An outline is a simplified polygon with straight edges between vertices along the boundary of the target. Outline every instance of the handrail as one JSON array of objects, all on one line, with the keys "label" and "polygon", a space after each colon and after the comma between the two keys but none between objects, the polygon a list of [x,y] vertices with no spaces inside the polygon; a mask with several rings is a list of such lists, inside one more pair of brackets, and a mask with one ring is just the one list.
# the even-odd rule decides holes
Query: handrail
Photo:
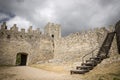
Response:
[{"label": "handrail", "polygon": [[99,48],[101,47],[98,47],[96,48],[90,52],[86,54],[82,57],[82,63],[84,63],[84,58],[92,53],[92,58],[93,56],[93,52]]}]

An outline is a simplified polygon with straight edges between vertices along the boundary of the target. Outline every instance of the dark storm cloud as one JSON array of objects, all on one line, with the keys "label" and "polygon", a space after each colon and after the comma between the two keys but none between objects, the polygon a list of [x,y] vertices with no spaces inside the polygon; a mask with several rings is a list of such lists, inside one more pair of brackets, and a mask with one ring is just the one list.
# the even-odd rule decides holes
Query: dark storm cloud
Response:
[{"label": "dark storm cloud", "polygon": [[[0,19],[1,20],[8,20],[8,23],[14,23],[14,20],[16,23],[20,23],[20,21],[22,25],[25,26],[25,24],[32,24],[37,27],[43,28],[47,22],[53,22],[58,23],[62,25],[62,30],[64,35],[66,35],[72,32],[80,31],[85,30],[92,28],[106,26],[113,24],[115,24],[120,18],[120,0],[0,0],[0,16],[3,15],[3,11],[5,16],[7,17]],[[12,17],[10,17],[10,15],[15,15]],[[24,20],[25,23],[23,23]],[[23,21],[21,21],[22,19]]]},{"label": "dark storm cloud", "polygon": [[[80,0],[75,0],[74,3],[69,1],[69,4],[71,5],[63,6],[62,6],[58,4],[58,9],[57,13],[59,17],[60,16],[59,18],[60,24],[61,22],[66,29],[64,29],[64,33],[69,32],[74,32],[82,30],[85,30],[90,28],[99,27],[107,26],[113,24],[119,20],[120,18],[120,0],[84,0],[78,1]],[[63,9],[67,7],[70,7],[66,9]]]},{"label": "dark storm cloud", "polygon": [[42,1],[43,0],[0,0],[0,10],[2,10],[6,12],[9,12],[15,15],[25,19],[31,22],[32,23],[36,24],[37,26],[38,24],[41,25],[38,23],[43,23],[39,21],[41,21],[41,20],[39,16],[38,15],[39,20],[36,19],[37,15],[36,14],[36,9],[39,8],[39,9],[43,8],[44,4],[45,4],[46,0]]},{"label": "dark storm cloud", "polygon": [[0,23],[6,21],[7,21],[14,17],[15,15],[11,13],[6,11],[0,10]]}]

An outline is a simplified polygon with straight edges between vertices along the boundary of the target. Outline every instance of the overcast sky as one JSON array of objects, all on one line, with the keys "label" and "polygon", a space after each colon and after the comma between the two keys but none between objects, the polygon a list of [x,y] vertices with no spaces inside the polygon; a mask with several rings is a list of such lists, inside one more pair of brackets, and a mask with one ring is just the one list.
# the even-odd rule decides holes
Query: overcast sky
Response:
[{"label": "overcast sky", "polygon": [[62,28],[62,34],[66,35],[73,32],[79,31],[86,30],[90,28],[100,27],[107,26],[113,24],[115,24],[119,19],[120,21],[120,0],[0,0],[0,23],[4,21],[6,21],[9,27],[10,27],[14,24],[17,24],[19,28],[25,28],[27,29],[31,24],[35,28],[39,27],[42,31],[43,30],[45,25],[49,22],[58,23],[56,24],[61,24]]}]

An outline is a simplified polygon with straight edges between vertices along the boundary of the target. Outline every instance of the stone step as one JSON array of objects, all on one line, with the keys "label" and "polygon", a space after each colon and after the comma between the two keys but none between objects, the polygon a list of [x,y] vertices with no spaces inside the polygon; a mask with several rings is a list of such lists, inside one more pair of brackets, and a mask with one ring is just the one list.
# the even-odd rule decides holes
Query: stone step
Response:
[{"label": "stone step", "polygon": [[95,65],[101,62],[101,60],[98,60],[90,59],[85,61],[87,62],[85,63],[89,62],[93,62]]},{"label": "stone step", "polygon": [[92,70],[93,68],[93,66],[88,66],[82,65],[84,66],[78,66],[75,68],[80,70],[81,69],[85,69]]},{"label": "stone step", "polygon": [[94,60],[101,61],[101,57],[91,57],[90,60]]},{"label": "stone step", "polygon": [[80,70],[71,70],[70,73],[73,74],[83,74],[87,72],[89,72],[89,70],[86,70],[82,69]]},{"label": "stone step", "polygon": [[98,61],[97,60],[89,59],[90,60],[86,60],[86,62],[91,62],[98,63]]},{"label": "stone step", "polygon": [[101,61],[102,60],[110,57],[108,56],[99,55],[101,57]]},{"label": "stone step", "polygon": [[93,64],[93,66],[96,66],[98,63],[97,62],[89,61],[85,63]]},{"label": "stone step", "polygon": [[80,65],[85,66],[94,66],[94,63],[83,63]]}]

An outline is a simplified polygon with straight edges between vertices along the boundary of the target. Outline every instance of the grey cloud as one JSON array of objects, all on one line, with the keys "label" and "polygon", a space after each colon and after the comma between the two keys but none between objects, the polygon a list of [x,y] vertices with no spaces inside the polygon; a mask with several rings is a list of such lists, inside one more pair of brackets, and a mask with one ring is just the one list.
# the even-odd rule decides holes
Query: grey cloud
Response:
[{"label": "grey cloud", "polygon": [[27,20],[33,24],[37,27],[43,28],[48,21],[49,21],[61,24],[62,26],[62,31],[63,35],[66,35],[72,32],[80,31],[85,30],[92,28],[106,26],[113,24],[115,24],[120,18],[120,0],[0,0],[0,10],[4,11],[6,15],[6,11],[7,12],[15,16],[13,17],[8,17],[12,19],[13,18],[16,16],[18,16]]},{"label": "grey cloud", "polygon": [[[120,1],[118,0],[95,0],[97,1],[90,0],[86,0],[88,1],[85,0],[80,0],[83,1],[84,2],[77,1],[79,0],[74,0],[78,3],[75,3],[69,6],[65,6],[66,7],[70,7],[66,9],[63,9],[64,7],[63,5],[61,9],[61,6],[58,7],[60,7],[57,12],[57,13],[60,17],[58,18],[61,20],[59,20],[61,24],[67,28],[65,29],[63,27],[64,31],[64,32],[68,31],[67,29],[69,29],[69,33],[70,32],[75,32],[79,30],[79,31],[81,30],[85,30],[91,28],[100,27],[107,26],[113,24],[115,24],[120,18],[119,11],[120,13]],[[86,1],[85,3],[84,1]]]},{"label": "grey cloud", "polygon": [[114,4],[115,7],[115,4],[119,4],[120,3],[119,0],[98,0],[98,3],[102,6],[106,7],[107,6],[111,6],[111,4]]},{"label": "grey cloud", "polygon": [[101,8],[105,9],[109,8],[110,9],[107,13],[109,14],[107,14],[108,18],[106,21],[107,26],[109,24],[115,24],[117,20],[118,21],[120,18],[120,1],[118,0],[99,0],[98,2],[101,7]]}]

